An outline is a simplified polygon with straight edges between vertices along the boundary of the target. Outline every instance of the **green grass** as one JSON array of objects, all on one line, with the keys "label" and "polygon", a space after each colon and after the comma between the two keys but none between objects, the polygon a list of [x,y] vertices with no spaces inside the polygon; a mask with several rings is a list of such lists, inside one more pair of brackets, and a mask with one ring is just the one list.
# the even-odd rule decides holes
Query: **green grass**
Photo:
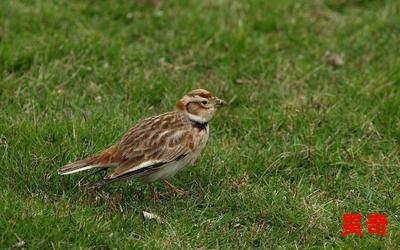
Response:
[{"label": "green grass", "polygon": [[[0,1],[0,249],[13,247],[69,249],[78,248],[257,248],[382,248],[395,249],[400,247],[400,170],[400,50],[399,1],[326,0],[306,1],[209,1],[161,1],[160,9],[132,1],[32,1]],[[211,123],[211,139],[197,163],[171,179],[174,184],[192,193],[185,198],[166,193],[157,203],[151,199],[151,190],[136,181],[108,186],[96,193],[85,189],[84,184],[100,177],[83,173],[64,177],[57,174],[57,169],[64,164],[96,152],[116,142],[125,131],[142,118],[172,110],[176,101],[189,90],[198,87],[209,89],[231,104],[219,112]],[[343,213],[359,213],[363,215],[364,236],[340,236]],[[376,212],[387,214],[389,223],[386,236],[369,235],[365,222],[367,215]],[[335,67],[325,62],[326,52],[343,54],[344,65]],[[161,222],[142,220],[142,210],[160,215]],[[162,192],[168,191],[158,182],[155,186]]]}]

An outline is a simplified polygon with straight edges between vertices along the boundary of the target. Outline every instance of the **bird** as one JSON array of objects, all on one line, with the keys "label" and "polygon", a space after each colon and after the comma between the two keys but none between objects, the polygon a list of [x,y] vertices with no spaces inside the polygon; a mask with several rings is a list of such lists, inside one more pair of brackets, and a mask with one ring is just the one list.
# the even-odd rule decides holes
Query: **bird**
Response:
[{"label": "bird", "polygon": [[130,180],[136,178],[145,183],[151,183],[161,179],[174,192],[178,194],[187,194],[187,192],[179,189],[166,180],[173,176],[183,168],[194,163],[205,146],[209,137],[209,122],[213,117],[217,109],[225,105],[224,101],[205,89],[194,89],[186,94],[176,103],[174,111],[150,117],[139,122],[127,131],[117,143],[98,153],[78,161],[67,164],[58,170],[59,175],[67,175],[92,169],[107,170],[107,174],[101,179],[93,184],[94,189],[118,181]]}]

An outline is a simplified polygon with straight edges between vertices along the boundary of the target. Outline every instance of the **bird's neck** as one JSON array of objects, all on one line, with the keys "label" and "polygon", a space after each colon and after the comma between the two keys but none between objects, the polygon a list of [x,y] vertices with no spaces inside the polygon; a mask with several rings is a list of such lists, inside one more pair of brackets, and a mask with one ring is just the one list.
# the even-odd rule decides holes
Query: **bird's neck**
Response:
[{"label": "bird's neck", "polygon": [[191,120],[192,125],[200,130],[206,130],[208,126],[208,122],[201,123],[201,122]]},{"label": "bird's neck", "polygon": [[192,114],[191,114],[187,112],[181,112],[181,114],[189,120],[193,127],[197,128],[201,130],[206,129],[209,121],[205,119],[202,117]]}]

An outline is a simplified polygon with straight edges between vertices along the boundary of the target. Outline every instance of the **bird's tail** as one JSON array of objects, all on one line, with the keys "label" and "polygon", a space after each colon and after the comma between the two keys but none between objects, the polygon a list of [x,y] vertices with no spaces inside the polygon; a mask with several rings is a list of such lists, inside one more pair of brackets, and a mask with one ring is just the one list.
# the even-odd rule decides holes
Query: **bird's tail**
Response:
[{"label": "bird's tail", "polygon": [[104,168],[116,166],[116,155],[117,151],[115,147],[111,147],[96,155],[88,158],[71,163],[68,164],[58,170],[59,175],[66,175],[91,169],[96,168]]},{"label": "bird's tail", "polygon": [[61,175],[66,175],[82,171],[97,167],[99,165],[94,165],[93,159],[91,158],[87,158],[89,159],[85,159],[68,164],[58,170],[58,173]]}]

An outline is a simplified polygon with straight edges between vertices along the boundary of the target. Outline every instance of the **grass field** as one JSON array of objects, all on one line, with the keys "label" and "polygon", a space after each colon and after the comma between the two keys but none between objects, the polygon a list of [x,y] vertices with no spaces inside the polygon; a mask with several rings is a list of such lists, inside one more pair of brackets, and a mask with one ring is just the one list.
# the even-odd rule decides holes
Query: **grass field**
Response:
[{"label": "grass field", "polygon": [[[357,0],[273,1],[162,1],[158,7],[133,1],[30,1],[0,1],[0,225],[0,248],[56,249],[99,248],[266,248],[312,249],[327,248],[400,249],[400,128],[400,1]],[[97,192],[85,189],[85,184],[99,178],[83,173],[64,177],[57,174],[57,169],[67,163],[96,152],[116,142],[125,131],[142,118],[172,110],[176,101],[189,90],[199,87],[208,89],[231,104],[219,112],[211,123],[211,138],[205,150],[195,165],[178,174],[171,182],[192,194],[182,197],[170,194],[160,182],[155,185],[163,194],[158,202],[153,201],[151,189],[136,181],[108,186]],[[363,217],[363,236],[340,236],[343,213],[360,213]],[[366,216],[376,212],[386,214],[389,222],[385,236],[367,234]],[[143,220],[142,210],[161,216],[161,221]]]}]

